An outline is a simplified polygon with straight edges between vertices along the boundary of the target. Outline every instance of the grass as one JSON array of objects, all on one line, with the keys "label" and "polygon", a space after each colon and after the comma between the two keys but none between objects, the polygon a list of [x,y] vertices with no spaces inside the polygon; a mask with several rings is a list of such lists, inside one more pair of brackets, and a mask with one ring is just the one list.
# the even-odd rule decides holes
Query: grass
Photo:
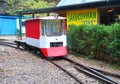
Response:
[{"label": "grass", "polygon": [[74,51],[70,51],[69,49],[68,53],[74,55],[76,57],[84,57],[85,59],[85,56],[78,53]]},{"label": "grass", "polygon": [[[99,59],[95,59],[92,55],[88,56],[82,55],[76,52],[71,51],[67,52],[69,53],[76,57],[86,58],[88,60],[97,60]],[[117,64],[109,63],[111,67],[117,70],[120,70],[120,64]],[[105,62],[104,60],[103,62]]]},{"label": "grass", "polygon": [[85,57],[87,60],[91,60],[94,59],[94,56],[90,55],[89,56],[85,56]]},{"label": "grass", "polygon": [[115,69],[120,70],[120,64],[111,64],[111,66]]}]

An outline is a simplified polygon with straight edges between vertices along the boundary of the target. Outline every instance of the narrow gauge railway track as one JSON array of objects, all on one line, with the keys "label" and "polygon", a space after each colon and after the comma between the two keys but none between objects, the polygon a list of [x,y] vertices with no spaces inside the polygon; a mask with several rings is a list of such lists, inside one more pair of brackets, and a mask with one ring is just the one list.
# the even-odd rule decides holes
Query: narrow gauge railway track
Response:
[{"label": "narrow gauge railway track", "polygon": [[9,46],[7,47],[17,48],[15,43],[11,42],[8,42],[0,41],[0,45]]},{"label": "narrow gauge railway track", "polygon": [[82,80],[77,77],[72,73],[69,71],[65,69],[55,62],[49,59],[47,59],[47,60],[59,68],[65,72],[73,78],[79,83],[81,84],[85,84]]},{"label": "narrow gauge railway track", "polygon": [[[68,58],[64,57],[64,59],[70,61],[71,63],[75,64],[75,68],[81,71],[84,72],[84,70],[86,70],[93,73],[93,74],[99,75],[99,77],[90,74],[85,72],[85,73],[94,77],[100,81],[102,81],[103,83],[105,82],[105,83],[108,82],[107,84],[119,84],[107,76],[112,76],[112,77],[120,78],[120,75],[119,74],[110,73],[110,72],[102,71],[102,70],[99,70],[94,68],[88,67],[76,62],[77,62]],[[83,68],[83,70],[80,70],[80,67]],[[106,80],[108,80],[107,82]],[[111,82],[109,82],[110,80]],[[104,74],[106,74],[104,75]],[[101,77],[99,78],[99,77]],[[102,79],[102,78],[104,78]],[[104,80],[105,79],[105,81]],[[106,82],[105,81],[106,81]]]},{"label": "narrow gauge railway track", "polygon": [[[105,84],[119,84],[107,76],[98,71],[93,68],[87,67],[80,64],[66,57],[63,57],[64,60],[71,63],[71,66],[78,71],[77,74],[75,74],[70,71],[65,69],[65,67],[64,67],[60,64],[53,60],[47,60],[49,61],[64,71],[73,78],[81,84],[86,84],[85,81],[87,81],[87,79],[84,81],[82,79],[81,80],[79,76],[75,76],[77,75],[81,72],[99,81],[100,83]],[[95,82],[91,83],[93,84]]]},{"label": "narrow gauge railway track", "polygon": [[[120,78],[120,75],[112,73],[107,72],[93,68],[89,67],[86,67],[72,60],[65,57],[63,57],[63,59],[70,62],[71,64],[72,62],[72,65],[75,69],[88,75],[93,77],[98,80],[104,84],[118,84],[118,83],[112,80],[106,76],[101,73],[103,73],[107,75]],[[72,77],[81,84],[86,84],[82,81],[84,80],[82,80],[77,77],[75,76],[77,75],[72,74],[70,71],[66,70],[58,64],[52,60],[47,60],[53,63],[55,65],[60,68]],[[9,42],[2,42],[4,41],[0,42],[0,45],[8,46],[9,47],[18,48],[15,43]],[[24,48],[24,46],[20,45],[21,46]],[[21,49],[20,46],[19,48]]]},{"label": "narrow gauge railway track", "polygon": [[109,76],[115,77],[120,79],[120,75],[118,74],[113,73],[101,70],[89,67],[90,68],[99,72]]},{"label": "narrow gauge railway track", "polygon": [[4,41],[0,41],[0,43],[13,45],[16,45],[16,43],[12,42]]}]

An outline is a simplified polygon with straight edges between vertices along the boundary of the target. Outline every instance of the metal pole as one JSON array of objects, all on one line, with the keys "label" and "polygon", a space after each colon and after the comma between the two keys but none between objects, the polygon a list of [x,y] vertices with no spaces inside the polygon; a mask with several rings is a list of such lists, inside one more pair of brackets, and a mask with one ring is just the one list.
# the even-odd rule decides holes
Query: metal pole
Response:
[{"label": "metal pole", "polygon": [[32,17],[33,19],[35,16],[33,12]]},{"label": "metal pole", "polygon": [[100,8],[98,8],[98,23],[100,26],[100,19],[101,21],[100,16],[101,16],[100,13]]},{"label": "metal pole", "polygon": [[23,15],[19,14],[19,24],[20,32],[19,30],[20,40],[22,40],[22,16]]},{"label": "metal pole", "polygon": [[47,17],[48,16],[51,14],[47,13]]}]

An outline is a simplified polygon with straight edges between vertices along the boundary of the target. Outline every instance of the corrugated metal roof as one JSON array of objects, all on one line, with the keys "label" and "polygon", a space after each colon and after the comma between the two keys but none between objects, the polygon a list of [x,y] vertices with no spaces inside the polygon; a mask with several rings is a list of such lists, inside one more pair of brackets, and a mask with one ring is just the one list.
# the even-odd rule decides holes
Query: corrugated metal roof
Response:
[{"label": "corrugated metal roof", "polygon": [[72,5],[79,4],[87,3],[94,2],[105,1],[109,1],[107,0],[62,0],[58,3],[57,7],[62,6]]}]

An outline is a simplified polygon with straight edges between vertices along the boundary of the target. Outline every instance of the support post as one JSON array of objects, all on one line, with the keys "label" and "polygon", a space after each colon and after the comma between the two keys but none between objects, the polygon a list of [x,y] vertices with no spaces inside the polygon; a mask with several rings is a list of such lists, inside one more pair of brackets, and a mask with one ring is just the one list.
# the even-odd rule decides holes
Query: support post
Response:
[{"label": "support post", "polygon": [[35,18],[34,12],[32,15],[32,18]]},{"label": "support post", "polygon": [[48,16],[51,14],[47,13],[47,17]]},{"label": "support post", "polygon": [[19,14],[19,24],[20,32],[19,30],[20,40],[22,40],[22,16],[23,15]]},{"label": "support post", "polygon": [[100,26],[100,8],[98,8],[98,23]]}]

